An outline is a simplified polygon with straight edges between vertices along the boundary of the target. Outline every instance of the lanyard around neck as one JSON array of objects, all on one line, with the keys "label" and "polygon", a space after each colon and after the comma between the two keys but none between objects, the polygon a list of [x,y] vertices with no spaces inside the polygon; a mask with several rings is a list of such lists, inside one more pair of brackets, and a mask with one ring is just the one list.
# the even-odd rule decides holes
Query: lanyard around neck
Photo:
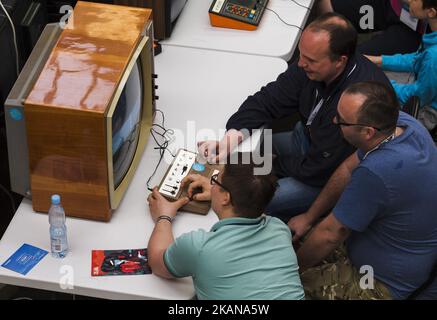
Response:
[{"label": "lanyard around neck", "polygon": [[[318,113],[324,104],[324,103],[329,101],[332,95],[337,90],[333,90],[335,91],[326,99],[326,101],[322,98],[313,109],[306,123],[307,126],[310,126]],[[350,77],[350,76],[355,70],[357,66],[357,64],[355,64],[350,72],[349,72],[344,81]],[[315,102],[317,102],[317,100],[319,93],[317,89],[316,90]]]},{"label": "lanyard around neck", "polygon": [[[322,98],[319,102],[313,109],[307,121],[306,125],[309,126],[311,125],[314,119],[319,111],[323,105],[324,103],[324,99]],[[316,102],[317,102],[319,94],[318,90],[316,89],[315,103]],[[328,97],[327,101],[328,101],[330,97]]]},{"label": "lanyard around neck", "polygon": [[369,154],[374,151],[380,148],[380,146],[394,139],[395,137],[396,128],[395,130],[392,134],[382,141],[376,146],[367,152],[366,153],[363,157],[362,161],[364,161]]}]

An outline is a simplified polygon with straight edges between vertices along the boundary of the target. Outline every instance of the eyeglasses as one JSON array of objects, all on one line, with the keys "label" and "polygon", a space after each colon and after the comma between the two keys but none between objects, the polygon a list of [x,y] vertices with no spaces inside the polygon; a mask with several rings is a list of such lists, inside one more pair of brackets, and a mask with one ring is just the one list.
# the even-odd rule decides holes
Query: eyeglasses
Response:
[{"label": "eyeglasses", "polygon": [[[211,185],[217,184],[219,186],[230,194],[231,197],[231,193],[228,188],[226,188],[223,184],[218,181],[218,174],[218,173],[211,176],[210,181]],[[232,204],[232,199],[231,202]]]},{"label": "eyeglasses", "polygon": [[382,131],[386,129],[388,129],[388,127],[386,128],[380,128],[365,124],[361,124],[357,123],[353,124],[351,123],[343,122],[340,116],[337,112],[334,118],[334,123],[339,126],[357,126],[370,127],[378,131]]}]

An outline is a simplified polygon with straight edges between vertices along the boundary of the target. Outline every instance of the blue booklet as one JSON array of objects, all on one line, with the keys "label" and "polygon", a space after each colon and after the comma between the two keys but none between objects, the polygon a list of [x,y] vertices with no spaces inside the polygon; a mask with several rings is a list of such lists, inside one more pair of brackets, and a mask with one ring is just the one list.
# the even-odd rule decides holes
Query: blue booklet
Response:
[{"label": "blue booklet", "polygon": [[9,259],[2,264],[2,267],[6,268],[19,273],[25,275],[42,259],[45,257],[48,252],[39,248],[27,244],[23,244]]}]

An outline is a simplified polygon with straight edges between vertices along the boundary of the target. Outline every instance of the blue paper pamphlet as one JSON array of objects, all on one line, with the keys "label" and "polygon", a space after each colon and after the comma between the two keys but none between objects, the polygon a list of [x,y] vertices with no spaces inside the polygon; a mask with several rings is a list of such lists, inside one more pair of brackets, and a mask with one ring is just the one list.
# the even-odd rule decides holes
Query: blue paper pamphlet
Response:
[{"label": "blue paper pamphlet", "polygon": [[6,268],[19,273],[25,275],[41,260],[45,257],[48,252],[42,249],[32,246],[28,244],[23,244],[9,259],[2,264],[2,267]]}]

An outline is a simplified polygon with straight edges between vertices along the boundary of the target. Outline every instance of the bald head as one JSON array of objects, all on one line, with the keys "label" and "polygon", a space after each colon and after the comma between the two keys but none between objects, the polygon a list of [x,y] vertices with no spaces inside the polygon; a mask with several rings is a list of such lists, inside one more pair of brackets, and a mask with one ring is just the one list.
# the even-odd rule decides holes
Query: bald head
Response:
[{"label": "bald head", "polygon": [[349,26],[348,22],[345,17],[338,15],[340,14],[335,14],[330,13],[319,17],[322,19],[318,19],[314,21],[309,25],[308,24],[308,28],[314,27],[318,25],[321,26],[325,25],[325,26],[330,24],[332,25],[334,24],[340,26],[338,27],[346,28]]},{"label": "bald head", "polygon": [[400,108],[398,100],[393,88],[379,82],[373,81],[367,81],[365,82],[361,82],[350,85],[343,93],[343,95],[354,96],[356,103],[353,107],[357,122],[367,124],[382,129],[382,131],[393,131],[396,126]]},{"label": "bald head", "polygon": [[349,59],[354,55],[357,43],[357,33],[350,21],[340,14],[334,13],[327,13],[320,16],[309,25],[305,30],[315,33],[327,33],[329,41],[328,45],[329,49],[329,54],[332,61],[339,59],[341,56],[345,56]]}]

